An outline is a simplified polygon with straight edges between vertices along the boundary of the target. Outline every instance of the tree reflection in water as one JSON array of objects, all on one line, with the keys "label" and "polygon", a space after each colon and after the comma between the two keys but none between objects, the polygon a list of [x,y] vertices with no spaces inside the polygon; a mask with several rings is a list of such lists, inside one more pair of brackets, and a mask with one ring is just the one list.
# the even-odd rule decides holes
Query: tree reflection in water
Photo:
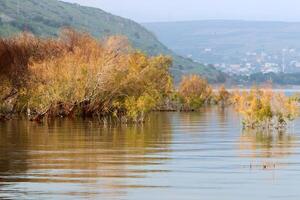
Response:
[{"label": "tree reflection in water", "polygon": [[[112,196],[120,196],[126,191],[121,188],[140,187],[157,187],[150,185],[138,185],[130,180],[134,180],[147,177],[148,173],[154,174],[165,172],[159,166],[168,160],[169,145],[172,138],[171,130],[167,114],[159,114],[153,113],[150,120],[142,125],[124,125],[100,126],[97,122],[87,121],[71,121],[73,120],[54,121],[41,125],[32,123],[25,121],[13,121],[0,125],[0,175],[2,183],[10,183],[10,186],[4,185],[0,186],[0,192],[11,191],[8,193],[16,195],[14,198],[22,198],[26,190],[26,183],[48,184],[49,188],[57,188],[55,194],[68,195],[73,194],[79,196],[92,196],[93,192],[111,192]],[[86,192],[82,188],[79,193],[78,187],[83,184],[87,187]],[[16,190],[15,194],[13,190],[22,184],[23,190]],[[73,187],[63,190],[65,184],[71,184]],[[56,183],[56,187],[50,185]]]},{"label": "tree reflection in water", "polygon": [[281,133],[276,133],[258,132],[253,130],[251,131],[246,131],[244,130],[240,138],[240,148],[243,152],[242,157],[249,157],[254,158],[253,163],[249,164],[251,168],[259,168],[266,169],[273,168],[271,169],[282,167],[283,163],[278,162],[277,159],[286,157],[292,154],[293,152],[294,143],[295,139],[293,135],[291,134],[280,132]]}]

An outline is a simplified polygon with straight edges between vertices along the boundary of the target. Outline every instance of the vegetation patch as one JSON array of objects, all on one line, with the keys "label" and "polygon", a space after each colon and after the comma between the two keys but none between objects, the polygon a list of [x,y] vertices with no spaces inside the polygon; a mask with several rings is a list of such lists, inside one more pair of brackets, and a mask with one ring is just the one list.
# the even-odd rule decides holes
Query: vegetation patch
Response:
[{"label": "vegetation patch", "polygon": [[116,122],[127,123],[139,123],[144,121],[148,113],[153,110],[168,111],[199,111],[203,106],[218,105],[222,107],[233,105],[242,116],[244,128],[263,131],[276,130],[281,131],[285,130],[289,122],[295,119],[299,115],[298,96],[288,97],[280,93],[274,93],[271,89],[267,90],[253,89],[249,92],[237,92],[229,93],[223,85],[219,90],[213,90],[206,80],[197,75],[184,76],[177,89],[173,84],[173,80],[170,74],[171,58],[162,55],[153,57],[148,56],[132,48],[126,38],[122,36],[113,36],[101,41],[96,40],[88,34],[79,32],[69,29],[64,29],[59,37],[54,39],[37,37],[27,33],[23,33],[17,36],[0,40],[0,120],[6,120],[17,115],[27,115],[30,120],[41,122],[44,118],[67,117],[90,117],[97,118],[104,123],[112,123]]},{"label": "vegetation patch", "polygon": [[64,30],[58,39],[42,39],[26,33],[7,39],[0,39],[0,61],[1,70],[0,89],[1,93],[0,102],[1,115],[6,117],[12,114],[26,113],[31,120],[40,121],[45,117],[68,117],[77,115],[85,117],[97,117],[104,121],[140,122],[144,120],[145,114],[153,108],[172,88],[172,80],[168,70],[172,63],[171,58],[163,56],[149,57],[144,54],[132,49],[125,38],[121,36],[110,37],[104,41],[98,41],[85,33],[79,33],[72,30]]},{"label": "vegetation patch", "polygon": [[281,93],[276,93],[269,89],[262,90],[255,88],[248,92],[234,92],[232,95],[232,101],[235,106],[236,110],[240,113],[243,118],[243,125],[244,129],[251,129],[263,131],[269,131],[276,130],[280,132],[285,130],[289,122],[293,121],[297,117],[299,116],[299,106],[297,101],[292,98],[290,98]]}]

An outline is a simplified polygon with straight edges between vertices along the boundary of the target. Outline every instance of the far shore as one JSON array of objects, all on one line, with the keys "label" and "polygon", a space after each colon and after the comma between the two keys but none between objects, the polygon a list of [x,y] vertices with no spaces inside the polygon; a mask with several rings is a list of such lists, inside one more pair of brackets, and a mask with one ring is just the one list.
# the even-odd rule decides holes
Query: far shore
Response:
[{"label": "far shore", "polygon": [[[294,85],[294,86],[261,86],[256,86],[259,88],[263,90],[265,88],[272,88],[272,91],[277,92],[282,92],[295,93],[299,92],[300,94],[300,84],[299,86]],[[237,86],[231,85],[233,86],[226,86],[226,90],[228,90],[230,92],[238,90],[241,91],[249,91],[254,87],[246,86],[241,86],[235,85]],[[218,86],[214,85],[213,87],[216,92],[218,90],[220,86]]]}]

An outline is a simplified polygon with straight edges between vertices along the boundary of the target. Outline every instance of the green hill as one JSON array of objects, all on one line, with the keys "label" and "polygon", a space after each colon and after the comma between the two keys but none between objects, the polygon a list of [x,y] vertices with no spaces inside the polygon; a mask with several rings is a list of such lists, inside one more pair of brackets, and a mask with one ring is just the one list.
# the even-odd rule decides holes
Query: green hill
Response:
[{"label": "green hill", "polygon": [[124,35],[128,37],[133,46],[151,55],[164,54],[173,56],[174,64],[172,72],[176,80],[180,78],[182,74],[191,73],[198,73],[206,77],[209,81],[213,82],[222,81],[224,78],[224,74],[211,67],[204,66],[189,59],[176,55],[170,50],[157,40],[157,39],[153,34],[137,23],[133,21],[110,14],[100,9],[82,6],[75,4],[68,3],[55,0],[0,0],[0,35],[5,36],[9,36],[18,32],[26,30],[40,36],[55,36],[61,27],[72,27],[82,31],[86,31],[98,38],[102,38],[111,35]]}]

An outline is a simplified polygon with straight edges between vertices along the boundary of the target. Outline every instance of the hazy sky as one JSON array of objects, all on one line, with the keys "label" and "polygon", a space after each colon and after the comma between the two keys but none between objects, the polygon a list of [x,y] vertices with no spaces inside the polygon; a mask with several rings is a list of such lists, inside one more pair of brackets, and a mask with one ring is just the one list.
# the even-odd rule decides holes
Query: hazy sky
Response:
[{"label": "hazy sky", "polygon": [[117,15],[132,19],[139,22],[166,21],[199,20],[208,19],[231,19],[254,20],[265,20],[288,21],[300,21],[300,0],[65,0],[63,1],[74,2],[81,4],[99,8]]}]

